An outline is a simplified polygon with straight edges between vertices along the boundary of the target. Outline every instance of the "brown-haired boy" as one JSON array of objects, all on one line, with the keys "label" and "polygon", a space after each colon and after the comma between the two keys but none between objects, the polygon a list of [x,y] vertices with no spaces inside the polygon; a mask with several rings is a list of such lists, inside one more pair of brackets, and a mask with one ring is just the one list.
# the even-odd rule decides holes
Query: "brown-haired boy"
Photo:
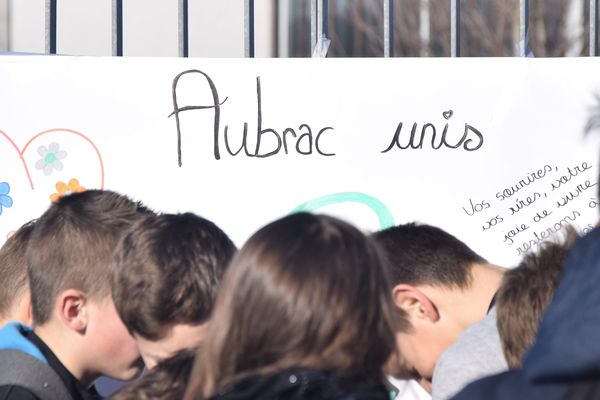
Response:
[{"label": "brown-haired boy", "polygon": [[116,249],[111,267],[112,295],[118,312],[130,332],[135,338],[143,358],[148,368],[153,368],[157,363],[182,349],[196,347],[202,338],[206,322],[211,314],[218,286],[226,267],[236,250],[235,245],[223,231],[210,221],[190,213],[180,214],[166,214],[147,218],[135,225],[122,239]]},{"label": "brown-haired boy", "polygon": [[533,345],[541,319],[546,308],[553,298],[555,290],[559,284],[563,266],[569,249],[579,236],[574,229],[568,229],[564,240],[560,241],[543,243],[538,251],[527,253],[517,267],[506,272],[497,295],[497,325],[504,355],[510,368],[521,368],[523,359],[529,349]]},{"label": "brown-haired boy", "polygon": [[31,305],[29,287],[27,276],[26,253],[27,245],[34,227],[35,221],[27,223],[17,230],[13,235],[9,237],[0,250],[0,281],[2,284],[0,287],[0,328],[9,322],[15,322],[27,325],[31,325],[32,321],[31,316]]},{"label": "brown-haired boy", "polygon": [[116,313],[110,294],[109,264],[113,250],[124,231],[151,211],[121,195],[108,191],[92,190],[65,196],[51,206],[38,220],[28,245],[27,259],[34,326],[33,331],[21,326],[0,330],[0,399],[91,399],[97,396],[92,382],[101,375],[127,380],[137,376],[142,366],[136,344]]}]

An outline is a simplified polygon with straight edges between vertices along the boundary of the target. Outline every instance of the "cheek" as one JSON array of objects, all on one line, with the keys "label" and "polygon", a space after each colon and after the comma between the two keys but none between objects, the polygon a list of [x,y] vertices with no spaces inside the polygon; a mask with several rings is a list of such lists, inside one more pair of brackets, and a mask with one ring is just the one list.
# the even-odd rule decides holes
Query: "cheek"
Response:
[{"label": "cheek", "polygon": [[98,325],[101,331],[99,339],[99,347],[103,348],[106,360],[119,368],[126,367],[136,362],[140,355],[135,339],[131,336],[113,308],[107,310],[102,316],[102,320]]},{"label": "cheek", "polygon": [[139,376],[144,366],[138,347],[133,337],[131,337],[125,327],[121,324],[119,319],[119,323],[107,324],[106,328],[105,337],[109,339],[104,344],[104,356],[103,369],[105,374],[114,378],[127,381]]},{"label": "cheek", "polygon": [[107,345],[109,348],[109,352],[120,359],[125,361],[130,360],[132,361],[139,357],[140,353],[134,338],[129,333],[119,318],[111,324],[107,324],[107,330],[106,335],[111,339]]}]

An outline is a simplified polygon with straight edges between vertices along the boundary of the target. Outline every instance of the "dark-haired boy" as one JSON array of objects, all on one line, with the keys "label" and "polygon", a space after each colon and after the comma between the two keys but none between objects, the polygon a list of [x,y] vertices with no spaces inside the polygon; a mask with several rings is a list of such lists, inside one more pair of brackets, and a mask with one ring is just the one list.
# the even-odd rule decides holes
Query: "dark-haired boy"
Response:
[{"label": "dark-haired boy", "polygon": [[[423,382],[425,386],[431,384],[433,398],[448,398],[474,379],[506,368],[496,327],[493,299],[502,279],[504,269],[489,263],[457,238],[434,226],[409,223],[378,232],[373,235],[383,248],[387,261],[388,274],[392,282],[392,296],[397,314],[396,339],[402,362],[390,363],[390,374],[399,378],[414,378]],[[476,336],[481,335],[495,335],[495,340],[488,341],[496,347],[495,351],[486,348],[480,349],[471,344],[477,343]],[[479,355],[491,354],[491,358]]]},{"label": "dark-haired boy", "polygon": [[135,338],[143,358],[148,368],[153,368],[156,364],[183,349],[196,347],[202,338],[206,323],[210,317],[221,277],[237,248],[223,231],[212,222],[190,213],[180,214],[166,214],[147,218],[134,226],[122,239],[117,247],[111,264],[112,294],[118,312],[130,332]]},{"label": "dark-haired boy", "polygon": [[21,325],[7,325],[0,332],[0,399],[93,399],[98,397],[92,382],[101,375],[126,380],[136,377],[143,365],[135,342],[116,313],[110,294],[109,264],[113,250],[124,231],[151,211],[121,195],[108,191],[91,190],[66,196],[51,205],[37,221],[28,245],[27,259],[34,327],[33,331]]}]

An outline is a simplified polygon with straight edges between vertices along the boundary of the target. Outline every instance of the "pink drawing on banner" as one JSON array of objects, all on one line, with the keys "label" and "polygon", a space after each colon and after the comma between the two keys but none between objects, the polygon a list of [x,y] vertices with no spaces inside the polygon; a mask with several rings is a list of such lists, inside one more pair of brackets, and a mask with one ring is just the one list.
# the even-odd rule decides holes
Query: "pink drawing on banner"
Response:
[{"label": "pink drawing on banner", "polygon": [[[43,131],[33,136],[25,145],[21,150],[11,137],[0,129],[0,135],[7,139],[18,155],[20,159],[29,182],[30,188],[35,189],[29,168],[25,160],[24,155],[31,144],[39,138],[50,133],[59,133],[67,135],[75,135],[87,141],[93,148],[97,156],[100,168],[100,189],[104,189],[104,163],[100,151],[92,140],[82,133],[74,130],[63,128],[56,128]],[[48,177],[54,170],[61,171],[63,167],[63,161],[67,156],[67,152],[60,149],[60,145],[55,142],[51,142],[47,147],[42,145],[38,146],[37,150],[40,157],[35,164],[36,169],[41,170]]]}]

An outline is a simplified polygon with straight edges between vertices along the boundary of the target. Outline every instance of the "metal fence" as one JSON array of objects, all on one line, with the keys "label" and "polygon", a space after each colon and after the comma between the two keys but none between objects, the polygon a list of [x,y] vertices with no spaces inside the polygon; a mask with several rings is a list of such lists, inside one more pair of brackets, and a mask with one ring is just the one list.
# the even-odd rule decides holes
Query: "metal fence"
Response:
[{"label": "metal fence", "polygon": [[[328,38],[328,0],[311,0],[311,55],[320,38]],[[123,0],[112,0],[112,56],[123,56]],[[45,51],[49,54],[56,54],[57,48],[57,6],[58,0],[46,0],[46,8]],[[189,9],[188,0],[178,0],[178,53],[180,57],[187,57],[189,46]],[[244,48],[246,57],[255,57],[255,25],[254,16],[255,0],[244,0]],[[382,0],[384,12],[384,57],[394,57],[394,17],[393,9],[395,0]],[[449,0],[451,9],[451,57],[460,57],[460,21],[461,13],[460,0]],[[598,0],[589,0],[589,56],[598,56]],[[519,55],[523,57],[527,55],[529,23],[529,0],[519,0],[520,31],[519,50]]]}]

